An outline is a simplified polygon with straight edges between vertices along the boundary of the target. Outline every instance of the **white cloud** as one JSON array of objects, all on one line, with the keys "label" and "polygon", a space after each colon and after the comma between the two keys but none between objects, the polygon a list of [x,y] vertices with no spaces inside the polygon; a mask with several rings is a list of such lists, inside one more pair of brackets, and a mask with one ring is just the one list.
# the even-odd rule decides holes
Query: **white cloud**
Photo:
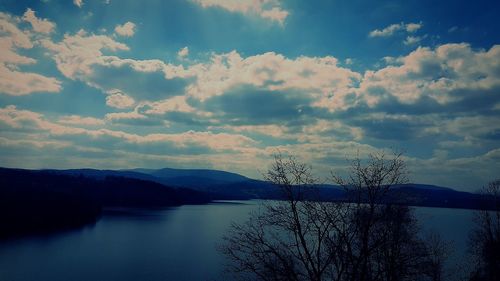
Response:
[{"label": "white cloud", "polygon": [[[259,143],[254,140],[239,134],[217,133],[197,131],[190,130],[185,132],[168,134],[162,133],[139,135],[120,131],[105,129],[100,129],[94,130],[62,125],[49,121],[41,114],[27,110],[21,110],[16,108],[16,106],[11,105],[4,108],[0,108],[0,126],[3,124],[11,128],[20,129],[28,129],[32,132],[49,132],[53,137],[64,136],[82,137],[81,141],[88,137],[95,141],[102,140],[107,140],[111,150],[116,143],[120,143],[145,146],[158,144],[171,145],[178,148],[188,148],[194,146],[205,147],[211,150],[218,151],[244,151],[250,149]],[[140,113],[133,112],[123,113],[107,114],[106,120],[113,120],[127,118],[134,118],[138,119],[142,118]]]},{"label": "white cloud", "polygon": [[387,57],[383,57],[382,60],[383,61],[387,64],[397,64],[401,63],[401,59],[400,57],[396,57],[386,56]]},{"label": "white cloud", "polygon": [[83,4],[83,0],[73,0],[74,5],[78,6],[80,8],[82,7],[84,3]]},{"label": "white cloud", "polygon": [[29,8],[28,8],[24,14],[22,19],[30,23],[34,31],[41,33],[49,34],[50,33],[54,31],[56,24],[46,19],[41,19],[36,17],[35,12],[35,11]]},{"label": "white cloud", "polygon": [[[363,133],[361,129],[353,126],[349,126],[345,124],[339,120],[326,120],[318,119],[316,123],[312,125],[304,126],[302,134],[297,138],[301,142],[308,142],[319,143],[323,142],[327,143],[333,139],[337,141],[339,140],[339,136],[346,136],[350,139],[354,140],[359,141],[363,138]],[[324,135],[328,136],[325,139]]]},{"label": "white cloud", "polygon": [[47,77],[36,73],[30,73],[18,71],[10,69],[2,64],[0,64],[0,92],[6,94],[15,96],[19,96],[31,94],[37,92],[47,92],[56,93],[61,90],[61,82],[56,79],[51,77]]},{"label": "white cloud", "polygon": [[411,45],[419,43],[422,39],[422,37],[416,36],[407,36],[403,43],[406,45]]},{"label": "white cloud", "polygon": [[460,44],[446,44],[433,49],[425,47],[420,47],[406,56],[398,59],[401,65],[397,66],[390,65],[377,71],[366,71],[359,88],[360,93],[367,103],[373,106],[388,97],[393,96],[400,102],[406,104],[413,104],[423,97],[430,98],[443,105],[452,102],[461,100],[465,94],[472,92],[481,92],[500,86],[500,78],[497,74],[500,67],[500,45],[496,45],[487,50],[473,50],[470,45],[464,43]]},{"label": "white cloud", "polygon": [[55,43],[47,39],[41,40],[42,45],[49,50],[54,52],[54,58],[60,72],[65,76],[71,79],[82,79],[91,74],[92,73],[91,66],[95,64],[102,64],[105,60],[113,58],[109,57],[103,56],[102,50],[105,49],[113,51],[124,50],[129,50],[128,46],[122,43],[117,42],[108,36],[89,34],[83,30],[81,30],[74,35],[65,34],[64,38],[60,43]]},{"label": "white cloud", "polygon": [[[193,64],[187,66],[168,64],[160,60],[144,60],[124,59],[114,56],[104,56],[101,49],[120,50],[128,50],[127,46],[103,35],[89,35],[82,31],[74,35],[66,35],[62,42],[54,43],[47,40],[42,41],[47,48],[53,51],[58,69],[68,78],[86,81],[90,85],[101,89],[106,92],[110,90],[94,83],[91,78],[94,66],[114,67],[115,68],[127,66],[136,71],[148,73],[163,72],[165,79],[182,78],[194,78],[186,88],[186,95],[201,101],[214,96],[221,95],[232,88],[243,85],[250,85],[272,91],[279,91],[294,90],[303,91],[315,101],[315,105],[333,110],[337,108],[345,108],[345,96],[353,93],[352,86],[361,78],[360,74],[339,66],[336,58],[330,56],[322,57],[300,57],[293,59],[288,59],[282,55],[271,52],[244,58],[235,51],[223,54],[213,54],[208,62]],[[113,102],[114,98],[119,98],[124,102],[123,96],[109,97],[108,103],[117,106],[123,103]],[[126,105],[133,104],[130,100]]]},{"label": "white cloud", "polygon": [[282,8],[276,7],[271,8],[273,9],[267,10],[263,10],[261,13],[261,17],[275,21],[283,25],[283,24],[285,20],[289,14],[289,12],[281,9]]},{"label": "white cloud", "polygon": [[222,8],[231,12],[237,12],[245,14],[254,14],[259,16],[265,19],[271,20],[283,25],[289,13],[281,7],[280,1],[276,0],[207,0],[191,0],[205,8],[210,7],[217,7]]},{"label": "white cloud", "polygon": [[181,59],[183,59],[189,55],[189,50],[187,46],[185,47],[184,47],[178,51],[177,56]]},{"label": "white cloud", "polygon": [[[397,101],[404,104],[414,104],[423,98],[434,100],[442,106],[462,99],[465,91],[483,91],[500,85],[499,79],[495,77],[500,47],[494,46],[489,50],[474,50],[466,44],[448,44],[434,48],[419,48],[405,57],[386,58],[387,66],[374,71],[366,71],[363,76],[347,67],[339,66],[340,62],[334,57],[302,57],[290,58],[272,52],[244,57],[235,51],[228,53],[210,55],[208,61],[202,63],[194,62],[184,65],[169,64],[159,60],[137,60],[103,55],[102,49],[107,48],[123,51],[127,46],[105,36],[100,37],[82,32],[71,36],[67,35],[63,41],[49,46],[53,48],[59,69],[70,69],[66,75],[86,82],[91,86],[94,66],[111,67],[127,67],[135,71],[145,73],[162,72],[165,79],[180,78],[189,78],[183,95],[166,98],[162,96],[156,100],[134,95],[135,100],[123,93],[116,92],[110,93],[108,88],[100,87],[107,95],[107,105],[119,108],[135,108],[134,112],[107,116],[113,122],[126,124],[124,120],[145,121],[137,124],[160,124],[167,112],[182,112],[182,118],[193,118],[220,130],[246,134],[262,134],[286,140],[292,134],[280,129],[268,127],[234,116],[240,123],[236,126],[221,126],[218,114],[203,107],[204,102],[216,96],[230,95],[240,87],[249,87],[278,95],[294,94],[303,98],[303,106],[324,108],[332,112],[344,110],[366,104],[374,109],[384,101]],[[329,130],[340,139],[360,140],[369,134],[362,125],[350,125],[343,123],[319,124],[314,128],[316,133],[303,131],[304,125],[293,128],[303,133],[294,135],[294,140],[321,142],[326,140],[321,135],[324,130]],[[407,122],[396,118],[377,118],[376,122]],[[372,115],[366,115],[361,121],[367,123]],[[430,130],[421,132],[431,134]],[[411,123],[410,125],[427,126]]]},{"label": "white cloud", "polygon": [[[0,54],[0,63],[5,67],[8,65],[12,68],[16,69],[16,65],[23,64],[32,64],[36,63],[36,60],[32,58],[21,55],[16,52],[16,46],[14,45],[14,41],[12,37],[5,36],[5,37],[0,36],[0,47],[2,51]],[[0,26],[1,28],[1,21]]]},{"label": "white cloud", "polygon": [[129,21],[122,25],[116,25],[115,29],[114,29],[117,34],[126,37],[130,37],[134,35],[136,29],[136,25],[133,23]]},{"label": "white cloud", "polygon": [[422,27],[422,23],[410,23],[406,24],[402,22],[397,24],[392,24],[388,26],[381,30],[377,29],[374,30],[369,33],[369,37],[387,37],[392,36],[395,32],[400,31],[405,31],[409,33],[411,33],[415,32],[421,28]]},{"label": "white cloud", "polygon": [[345,107],[345,96],[351,93],[354,82],[360,79],[361,75],[346,68],[340,67],[336,58],[330,56],[322,57],[299,57],[295,59],[288,59],[282,55],[271,52],[244,58],[234,50],[233,52],[219,55],[214,55],[209,63],[194,65],[185,71],[195,74],[196,82],[188,87],[187,94],[202,101],[213,96],[223,95],[227,91],[237,86],[244,85],[251,85],[272,91],[284,91],[294,89],[300,91],[316,100],[316,106],[332,109]]},{"label": "white cloud", "polygon": [[376,29],[370,32],[369,35],[371,37],[386,37],[390,36],[396,31],[401,30],[402,27],[401,24],[393,24],[381,30]]},{"label": "white cloud", "polygon": [[0,53],[0,93],[17,96],[30,94],[36,92],[59,92],[61,89],[61,82],[54,78],[41,75],[36,73],[24,72],[19,70],[19,65],[27,65],[36,63],[35,59],[21,55],[17,53],[17,48],[28,49],[33,48],[33,44],[30,39],[29,33],[21,30],[16,26],[21,20],[16,17],[12,17],[4,13],[0,13],[0,49],[2,50]]},{"label": "white cloud", "polygon": [[496,116],[466,116],[462,117],[457,117],[449,120],[437,119],[434,126],[425,129],[435,134],[440,134],[453,135],[461,138],[464,140],[476,140],[476,144],[479,138],[483,137],[487,134],[500,131],[500,117]]},{"label": "white cloud", "polygon": [[137,112],[138,111],[134,111],[132,112],[126,112],[110,113],[106,114],[105,118],[109,121],[113,121],[125,119],[129,120],[132,119],[147,119],[147,116],[144,115]]},{"label": "white cloud", "polygon": [[19,23],[19,18],[10,16],[10,15],[0,12],[0,33],[2,37],[8,37],[16,47],[25,48],[32,48],[33,44],[29,37],[29,33],[21,30],[17,27],[17,23]]},{"label": "white cloud", "polygon": [[110,90],[112,91],[108,91],[108,95],[106,98],[106,104],[111,107],[122,109],[128,108],[132,107],[135,103],[135,100],[131,97],[119,91],[115,90]]},{"label": "white cloud", "polygon": [[67,125],[75,125],[92,126],[96,126],[103,125],[104,121],[100,119],[91,117],[84,117],[77,115],[71,115],[67,116],[61,116],[58,121],[59,123]]},{"label": "white cloud", "polygon": [[[59,149],[71,146],[69,143],[60,141],[55,141],[33,140],[26,139],[20,140],[14,140],[2,137],[0,137],[0,146],[7,147],[10,149],[14,148],[21,149],[26,149],[27,147],[31,148],[46,149],[50,148],[55,149]],[[18,166],[12,166],[17,168]]]},{"label": "white cloud", "polygon": [[222,129],[231,131],[239,133],[243,132],[250,133],[256,133],[282,139],[290,136],[286,136],[287,128],[286,126],[274,125],[250,125],[234,126],[230,126],[226,125],[224,126],[212,126],[208,128],[217,129]]},{"label": "white cloud", "polygon": [[168,64],[160,60],[155,59],[151,60],[144,60],[124,59],[113,56],[102,56],[93,63],[98,64],[105,66],[112,67],[122,67],[127,66],[138,72],[155,72],[162,71],[167,79],[177,78],[178,77],[185,78],[194,75],[186,70],[182,65],[178,65]]},{"label": "white cloud", "polygon": [[142,137],[140,141],[144,143],[157,142],[161,142],[165,141],[169,142],[173,142],[180,147],[187,147],[191,145],[202,145],[218,151],[225,150],[238,150],[247,147],[251,147],[257,144],[257,142],[250,138],[239,134],[218,133],[206,132],[199,132],[190,130],[179,134],[152,134]]},{"label": "white cloud", "polygon": [[0,108],[0,122],[2,122],[6,125],[12,128],[20,128],[27,125],[37,123],[41,117],[41,115],[37,113],[25,110],[19,110],[13,105],[9,105],[4,108]]},{"label": "white cloud", "polygon": [[148,109],[143,113],[150,114],[163,114],[167,112],[193,112],[197,111],[186,102],[186,96],[176,96],[171,98],[155,102],[151,102],[143,103],[142,106],[147,105]]},{"label": "white cloud", "polygon": [[[150,73],[154,76],[155,72],[160,72],[166,79],[181,78],[186,78],[194,75],[194,73],[189,72],[181,65],[168,64],[160,60],[138,60],[122,58],[103,54],[104,50],[115,51],[129,50],[128,46],[122,43],[116,41],[111,37],[103,35],[88,34],[85,30],[81,30],[74,35],[66,34],[61,42],[53,42],[46,38],[40,40],[42,46],[50,51],[58,69],[64,76],[73,80],[80,80],[85,82],[90,86],[101,90],[105,93],[115,90],[119,85],[116,83],[105,86],[103,81],[98,81],[100,77],[94,76],[96,68],[106,71],[120,68],[125,69],[129,69],[132,76],[124,77],[122,79],[136,79],[132,72]],[[122,89],[118,89],[127,92],[128,89]],[[125,104],[131,104],[130,100]],[[111,101],[110,104],[116,104]],[[128,93],[131,95],[135,93]]]},{"label": "white cloud", "polygon": [[416,31],[420,29],[423,25],[422,23],[408,23],[410,24],[406,24],[405,27],[406,31],[411,33]]}]

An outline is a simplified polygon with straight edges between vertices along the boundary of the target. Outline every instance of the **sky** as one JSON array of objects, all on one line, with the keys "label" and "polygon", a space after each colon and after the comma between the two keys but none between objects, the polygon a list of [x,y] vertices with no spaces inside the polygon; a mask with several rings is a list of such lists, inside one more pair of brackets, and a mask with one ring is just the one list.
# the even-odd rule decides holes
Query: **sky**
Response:
[{"label": "sky", "polygon": [[275,151],[296,155],[300,160],[310,164],[319,177],[326,178],[332,170],[341,173],[347,168],[346,159],[379,151],[403,150],[412,182],[440,185],[473,192],[500,175],[500,26],[498,1],[424,0],[393,1],[205,0],[98,0],[36,1],[0,0],[0,166],[22,168],[102,168],[111,169],[175,167],[221,169],[256,178],[267,168]]}]

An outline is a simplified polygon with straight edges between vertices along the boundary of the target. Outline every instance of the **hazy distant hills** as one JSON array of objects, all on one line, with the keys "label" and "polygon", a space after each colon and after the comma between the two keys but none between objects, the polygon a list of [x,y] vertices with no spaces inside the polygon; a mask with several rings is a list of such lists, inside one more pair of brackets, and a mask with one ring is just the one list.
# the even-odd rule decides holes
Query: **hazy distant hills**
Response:
[{"label": "hazy distant hills", "polygon": [[223,171],[218,170],[200,169],[176,169],[170,168],[156,169],[142,169],[138,168],[140,169],[125,170],[122,172],[136,172],[151,175],[155,177],[170,181],[175,184],[179,184],[185,181],[194,182],[188,178],[192,178],[202,180],[206,184],[207,182],[216,183],[233,183],[245,181],[250,180],[250,179],[244,176],[234,173]]},{"label": "hazy distant hills", "polygon": [[[7,226],[0,228],[0,238],[26,233],[50,231],[56,229],[76,227],[96,220],[100,215],[102,208],[111,207],[160,207],[207,203],[213,200],[282,199],[282,194],[279,188],[267,182],[248,178],[238,174],[215,170],[191,169],[144,169],[122,170],[75,169],[61,170],[29,170],[0,168],[0,221]],[[385,199],[385,203],[437,207],[480,209],[487,209],[491,207],[488,198],[478,194],[457,191],[450,188],[419,184],[407,184],[394,187]],[[330,201],[348,201],[349,193],[339,186],[323,184],[316,187],[310,198],[315,200]]]},{"label": "hazy distant hills", "polygon": [[[82,176],[94,179],[104,179],[108,177],[119,177],[149,181],[179,190],[186,188],[196,191],[201,192],[213,200],[277,199],[281,199],[281,191],[276,187],[265,181],[252,179],[238,174],[219,170],[199,169],[176,169],[172,168],[154,169],[139,169],[121,170],[71,169],[67,170],[41,170],[47,173],[61,175]],[[487,203],[481,195],[473,193],[457,191],[447,187],[413,183],[396,186],[386,199],[388,203],[396,203],[420,206],[424,206],[479,209],[488,208]],[[345,191],[337,185],[318,185],[319,198],[326,201],[335,200],[345,200],[347,196]]]}]

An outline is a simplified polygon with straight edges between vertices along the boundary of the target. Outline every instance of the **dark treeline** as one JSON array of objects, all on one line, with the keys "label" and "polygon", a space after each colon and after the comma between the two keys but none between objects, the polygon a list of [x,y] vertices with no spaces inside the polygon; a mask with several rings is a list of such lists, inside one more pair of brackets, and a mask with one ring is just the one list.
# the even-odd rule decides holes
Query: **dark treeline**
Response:
[{"label": "dark treeline", "polygon": [[2,225],[0,229],[0,238],[15,237],[26,234],[48,232],[56,230],[73,228],[94,222],[99,218],[102,208],[114,206],[127,207],[153,207],[176,206],[183,204],[192,204],[205,203],[210,201],[209,197],[204,193],[192,190],[171,188],[154,182],[113,176],[109,176],[99,179],[73,175],[61,175],[46,171],[35,171],[0,168],[0,220]]},{"label": "dark treeline", "polygon": [[[389,189],[383,198],[379,198],[381,203],[414,206],[430,207],[451,208],[457,208],[481,210],[495,210],[495,200],[491,195],[482,193],[476,193],[462,192],[447,188],[432,187],[428,189],[424,185],[412,184],[405,184],[403,185],[396,185]],[[353,194],[348,193],[345,198],[352,198]],[[362,198],[364,202],[368,202],[367,198]]]},{"label": "dark treeline", "polygon": [[[237,174],[214,170],[178,169],[170,169],[166,168],[155,170],[142,169],[128,170],[106,170],[84,169],[62,170],[47,170],[55,174],[79,176],[83,175],[90,178],[103,179],[110,176],[132,178],[155,182],[166,186],[191,189],[210,194],[211,198],[215,200],[238,200],[263,199],[286,200],[282,193],[280,188],[267,181],[251,179]],[[477,209],[494,209],[491,197],[483,194],[457,191],[450,188],[422,184],[407,183],[394,186],[388,191],[382,201],[387,204],[397,204],[413,206],[454,208]],[[314,198],[325,201],[351,201],[352,195],[341,186],[329,184],[314,184],[319,194]]]}]

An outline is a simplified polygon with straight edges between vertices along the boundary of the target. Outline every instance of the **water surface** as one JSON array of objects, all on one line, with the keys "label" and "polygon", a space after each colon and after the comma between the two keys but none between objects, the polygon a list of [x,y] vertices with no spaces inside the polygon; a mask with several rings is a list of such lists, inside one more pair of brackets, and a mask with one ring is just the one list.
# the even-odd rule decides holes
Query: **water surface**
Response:
[{"label": "water surface", "polygon": [[[216,250],[216,246],[232,221],[241,222],[246,220],[250,211],[259,208],[258,201],[242,201],[243,205],[233,200],[233,203],[216,203],[204,205],[189,205],[161,210],[121,209],[110,210],[94,225],[71,231],[43,236],[23,238],[0,243],[0,281],[44,281],[117,280],[124,281],[141,280],[145,281],[168,280],[222,280],[224,259]],[[455,261],[462,259],[467,238],[471,225],[472,211],[466,210],[429,208],[416,208],[417,215],[421,221],[424,230],[433,230],[439,232],[445,238],[453,240],[458,249],[455,253]]]}]

